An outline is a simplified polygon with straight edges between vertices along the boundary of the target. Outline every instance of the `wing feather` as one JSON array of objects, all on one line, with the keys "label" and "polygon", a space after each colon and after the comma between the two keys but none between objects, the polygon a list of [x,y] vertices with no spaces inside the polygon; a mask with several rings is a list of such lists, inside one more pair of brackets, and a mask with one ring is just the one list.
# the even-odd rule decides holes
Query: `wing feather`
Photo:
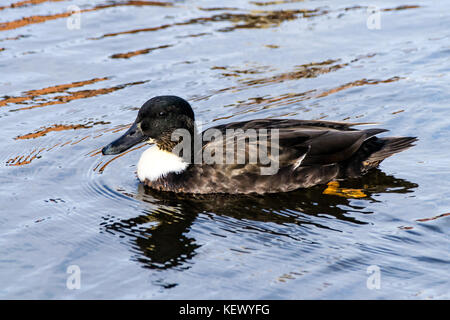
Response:
[{"label": "wing feather", "polygon": [[[351,157],[360,147],[365,140],[377,134],[388,130],[382,129],[376,129],[356,130],[351,127],[361,123],[351,123],[307,120],[279,119],[260,119],[243,122],[235,122],[217,126],[212,128],[222,133],[222,139],[203,142],[203,151],[223,152],[222,156],[225,161],[227,156],[226,151],[234,150],[234,163],[227,162],[228,170],[234,171],[233,175],[242,172],[255,172],[263,164],[259,156],[260,149],[265,150],[270,160],[279,162],[279,167],[292,166],[294,170],[299,167],[331,164],[343,161]],[[257,131],[257,140],[249,139],[248,132]],[[271,133],[272,129],[277,129],[278,140],[271,139]],[[245,162],[239,162],[236,155],[240,152],[245,155]],[[257,159],[255,163],[255,154]]]}]

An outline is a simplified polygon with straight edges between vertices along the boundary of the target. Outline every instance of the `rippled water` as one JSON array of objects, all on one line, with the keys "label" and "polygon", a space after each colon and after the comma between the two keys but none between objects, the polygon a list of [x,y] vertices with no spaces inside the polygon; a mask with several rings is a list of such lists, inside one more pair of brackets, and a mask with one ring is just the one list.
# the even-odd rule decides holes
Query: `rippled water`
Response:
[{"label": "rippled water", "polygon": [[[272,1],[126,1],[2,0],[0,7],[0,171],[0,191],[2,202],[0,217],[0,298],[247,298],[256,299],[353,298],[450,299],[449,269],[450,183],[449,154],[450,48],[450,3],[443,1]],[[278,195],[238,197],[183,197],[145,191],[134,176],[141,148],[116,158],[100,156],[99,150],[126,129],[136,116],[137,109],[151,96],[173,93],[189,100],[205,127],[232,121],[271,117],[366,122],[379,122],[395,136],[419,136],[417,146],[391,158],[365,177],[341,183],[340,188],[357,189],[360,198],[338,189],[330,193],[324,186]],[[77,264],[81,271],[81,289],[69,290],[66,286],[68,266]],[[370,290],[367,285],[369,265],[380,267],[380,288]],[[72,15],[72,5],[77,5],[81,13]]]}]

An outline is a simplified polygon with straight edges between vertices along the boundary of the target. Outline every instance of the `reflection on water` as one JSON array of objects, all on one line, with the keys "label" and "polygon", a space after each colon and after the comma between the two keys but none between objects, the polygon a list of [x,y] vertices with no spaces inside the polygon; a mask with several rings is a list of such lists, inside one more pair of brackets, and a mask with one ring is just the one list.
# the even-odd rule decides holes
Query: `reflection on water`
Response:
[{"label": "reflection on water", "polygon": [[[190,19],[186,21],[170,24],[166,24],[155,27],[137,29],[105,34],[97,38],[91,38],[91,40],[98,40],[104,38],[127,34],[134,34],[144,32],[152,32],[178,26],[183,26],[197,24],[203,24],[209,22],[222,22],[227,21],[231,22],[234,26],[218,29],[217,32],[229,32],[238,29],[242,29],[265,28],[278,26],[283,21],[296,19],[300,16],[306,18],[327,13],[327,11],[320,11],[319,9],[309,10],[302,9],[300,10],[266,11],[254,11],[248,14],[241,14],[227,13],[216,14],[210,17],[201,17]],[[201,10],[208,11],[215,11],[230,10],[230,8],[200,8]]]},{"label": "reflection on water", "polygon": [[41,129],[36,132],[31,133],[18,136],[14,139],[33,139],[44,136],[48,133],[50,132],[54,132],[68,130],[73,130],[90,128],[96,125],[100,125],[109,124],[106,122],[101,121],[99,122],[89,122],[84,124],[66,125],[54,125],[47,127]]},{"label": "reflection on water", "polygon": [[[56,14],[48,15],[35,15],[27,17],[22,18],[18,20],[0,23],[0,31],[10,30],[19,28],[27,26],[31,24],[35,24],[42,23],[47,21],[69,17],[76,13],[75,11],[69,10],[68,11]],[[107,4],[102,4],[89,8],[79,10],[79,13],[85,13],[122,6],[171,6],[172,4],[167,2],[143,1],[130,0],[128,1],[118,1],[116,2],[112,1]],[[25,6],[47,2],[48,0],[30,0],[11,4],[10,6],[6,6],[0,7],[0,10],[8,8],[19,8]],[[50,2],[64,1],[62,0],[50,0]]]},{"label": "reflection on water", "polygon": [[[301,241],[289,234],[285,234],[256,226],[252,226],[252,222],[256,221],[279,224],[292,224],[300,227],[310,224],[316,227],[327,229],[331,232],[340,232],[314,221],[314,216],[325,215],[356,224],[367,223],[345,214],[349,211],[355,211],[367,214],[372,214],[359,204],[354,206],[347,198],[335,195],[324,195],[322,186],[281,194],[261,196],[227,196],[221,195],[199,196],[194,197],[153,191],[139,184],[136,194],[124,194],[149,204],[149,209],[144,209],[140,215],[133,218],[126,219],[110,216],[104,216],[101,225],[101,230],[127,239],[126,243],[134,254],[133,259],[140,262],[145,268],[167,269],[175,267],[180,270],[187,267],[186,262],[193,258],[196,250],[200,245],[196,244],[196,240],[186,235],[199,214],[206,214],[217,216],[231,217],[235,219],[234,226],[237,232],[242,227],[248,230],[253,229],[263,233],[267,232],[280,237],[288,237]],[[347,181],[343,185],[348,188],[358,188],[363,189],[366,196],[363,201],[376,201],[372,196],[373,194],[394,193],[411,193],[418,185],[408,181],[387,175],[379,170],[373,170],[364,177]]]},{"label": "reflection on water", "polygon": [[100,95],[108,94],[115,91],[125,88],[129,86],[138,85],[145,83],[147,81],[139,81],[135,82],[127,83],[107,88],[96,89],[75,91],[66,91],[67,95],[57,96],[51,97],[48,102],[47,99],[40,99],[46,102],[39,103],[31,106],[18,108],[19,109],[13,109],[10,111],[18,111],[27,110],[53,105],[65,104],[71,101],[81,99],[93,97]]},{"label": "reflection on water", "polygon": [[135,51],[124,53],[120,53],[111,55],[111,58],[117,59],[119,58],[123,58],[127,59],[137,55],[146,54],[155,50],[168,48],[174,46],[172,45],[162,45],[160,46],[151,48],[143,49]]},{"label": "reflection on water", "polygon": [[56,93],[60,93],[64,92],[69,89],[72,88],[83,86],[101,81],[109,79],[105,77],[103,78],[97,78],[85,81],[79,81],[67,84],[57,85],[41,89],[34,90],[30,90],[24,93],[24,96],[16,97],[11,97],[7,96],[0,100],[0,108],[9,104],[25,104],[29,100],[36,100],[40,101],[44,99],[40,95],[44,95]]}]

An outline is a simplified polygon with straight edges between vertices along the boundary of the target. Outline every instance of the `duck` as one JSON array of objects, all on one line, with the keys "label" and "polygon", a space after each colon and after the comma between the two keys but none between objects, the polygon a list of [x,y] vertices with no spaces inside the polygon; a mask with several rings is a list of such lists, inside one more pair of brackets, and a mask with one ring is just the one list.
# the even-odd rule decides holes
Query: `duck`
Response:
[{"label": "duck", "polygon": [[114,155],[122,153],[143,142],[151,146],[142,153],[137,165],[137,177],[145,187],[158,191],[188,194],[262,194],[287,192],[346,179],[359,177],[378,166],[385,159],[413,146],[418,137],[376,137],[389,130],[379,128],[359,129],[353,128],[364,123],[356,123],[315,120],[285,119],[258,119],[228,123],[214,126],[203,131],[198,128],[192,107],[186,100],[177,96],[156,96],[144,103],[139,110],[134,122],[125,133],[102,149],[102,155]]}]

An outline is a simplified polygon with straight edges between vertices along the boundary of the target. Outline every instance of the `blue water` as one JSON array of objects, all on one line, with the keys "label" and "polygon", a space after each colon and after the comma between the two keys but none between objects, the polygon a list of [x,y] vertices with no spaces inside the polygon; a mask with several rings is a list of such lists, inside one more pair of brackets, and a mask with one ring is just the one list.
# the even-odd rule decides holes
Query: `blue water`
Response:
[{"label": "blue water", "polygon": [[[450,153],[450,75],[450,4],[444,1],[376,1],[376,8],[367,9],[375,3],[354,1],[226,1],[177,1],[161,3],[146,1],[3,1],[0,6],[0,187],[2,205],[0,213],[0,297],[6,299],[232,299],[449,299]],[[99,149],[120,135],[134,119],[138,108],[151,96],[172,94],[187,98],[204,127],[234,121],[261,118],[319,119],[356,122],[378,122],[377,126],[387,128],[390,136],[418,136],[417,146],[388,159],[377,169],[362,178],[342,182],[340,187],[360,190],[365,196],[358,198],[337,194],[324,194],[325,185],[280,195],[194,198],[146,192],[135,177],[136,165],[143,148],[113,160],[98,154]],[[78,289],[69,289],[67,267],[76,265],[81,272]],[[70,15],[70,5],[76,5],[82,13]]]}]

